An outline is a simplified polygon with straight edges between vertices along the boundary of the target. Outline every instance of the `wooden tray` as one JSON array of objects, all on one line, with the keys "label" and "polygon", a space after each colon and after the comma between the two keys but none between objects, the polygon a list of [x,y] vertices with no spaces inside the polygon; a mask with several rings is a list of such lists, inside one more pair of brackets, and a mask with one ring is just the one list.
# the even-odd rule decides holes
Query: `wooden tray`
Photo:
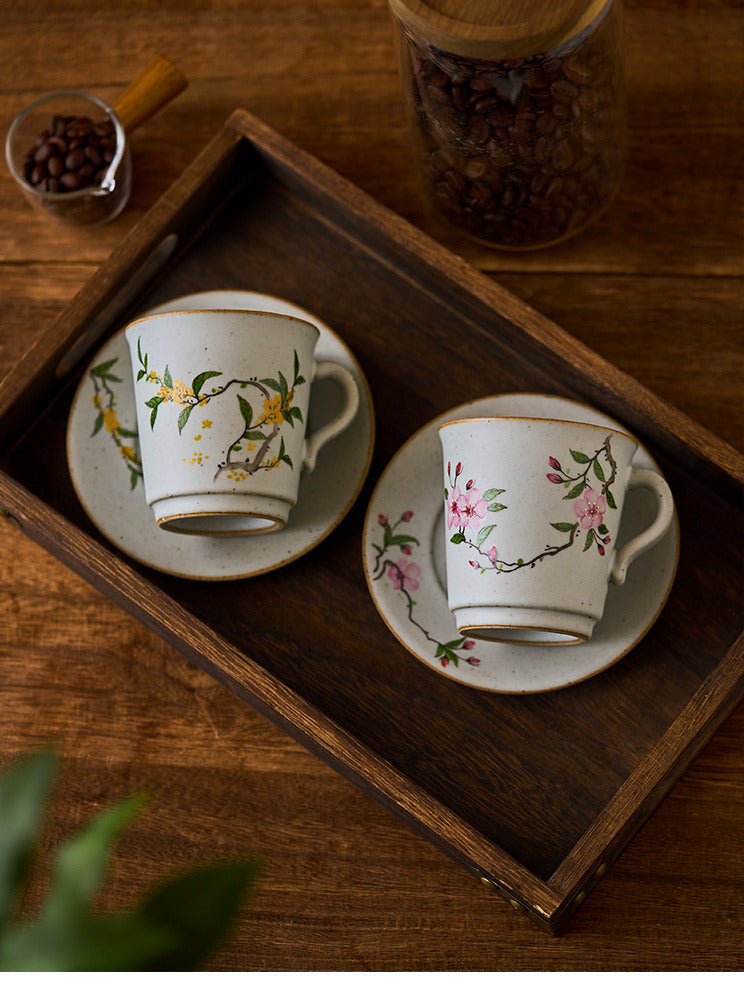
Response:
[{"label": "wooden tray", "polygon": [[[237,110],[210,144],[134,230],[6,379],[0,392],[0,506],[33,538],[207,671],[538,922],[556,933],[736,704],[744,691],[741,592],[744,462],[740,454],[669,407],[557,327],[244,112]],[[676,495],[681,529],[680,568],[669,600],[647,638],[612,668],[579,685],[543,694],[511,695],[484,693],[442,677],[401,648],[376,610],[365,581],[361,551],[362,524],[372,488],[393,454],[416,430],[437,415],[472,398],[506,392],[555,392],[599,407],[635,431],[660,464]],[[75,496],[66,463],[65,429],[74,387],[95,349],[132,314],[182,294],[229,286],[286,297],[321,317],[349,344],[369,380],[377,418],[376,450],[364,491],[338,529],[308,555],[275,572],[241,581],[205,583],[168,576],[139,565],[111,546],[88,519]]]}]

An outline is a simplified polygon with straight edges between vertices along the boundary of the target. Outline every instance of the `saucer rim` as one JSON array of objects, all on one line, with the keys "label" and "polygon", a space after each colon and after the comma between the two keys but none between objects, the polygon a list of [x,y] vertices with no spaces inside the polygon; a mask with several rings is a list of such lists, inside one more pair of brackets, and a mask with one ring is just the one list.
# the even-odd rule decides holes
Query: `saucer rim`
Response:
[{"label": "saucer rim", "polygon": [[[123,341],[122,354],[130,361],[125,336],[129,321],[121,326],[102,343],[85,364],[70,405],[66,429],[66,451],[68,471],[76,496],[88,518],[105,538],[119,551],[133,561],[159,572],[176,578],[207,582],[226,582],[257,577],[284,567],[309,553],[333,533],[349,513],[364,488],[373,460],[376,438],[376,421],[371,390],[363,369],[349,345],[326,323],[301,306],[277,295],[251,290],[221,288],[190,293],[156,305],[143,313],[140,318],[166,312],[162,309],[217,296],[246,296],[289,308],[307,316],[299,319],[314,322],[319,332],[319,343],[326,337],[334,340],[344,351],[363,394],[370,428],[366,433],[366,456],[353,492],[329,517],[328,522],[314,538],[287,554],[259,566],[222,573],[185,571],[175,565],[167,566],[156,563],[142,554],[133,552],[124,541],[112,533],[91,510],[79,481],[71,454],[73,419],[87,381],[87,371],[98,362],[105,350]],[[163,538],[185,537],[218,543],[244,543],[256,539],[263,541],[273,538],[278,542],[287,536],[289,528],[284,528],[254,536],[230,536],[178,535],[164,530]],[[154,534],[160,536],[161,530],[153,520]],[[239,308],[233,307],[211,308],[231,311]],[[279,311],[265,311],[269,313],[283,313]]]},{"label": "saucer rim", "polygon": [[[451,423],[453,414],[490,401],[501,401],[513,398],[530,399],[573,405],[609,420],[608,427],[619,424],[619,429],[633,438],[638,444],[634,460],[641,454],[662,475],[660,467],[643,443],[615,418],[590,404],[557,394],[525,391],[484,395],[457,405],[435,416],[415,431],[394,453],[388,460],[376,482],[367,505],[362,532],[362,559],[366,583],[371,598],[379,615],[393,636],[412,657],[438,675],[474,690],[506,696],[548,693],[578,685],[608,670],[633,650],[646,636],[656,623],[671,594],[678,569],[680,557],[680,528],[676,502],[670,529],[673,533],[674,547],[668,583],[653,615],[637,636],[610,659],[591,671],[576,677],[545,685],[508,688],[479,684],[464,678],[457,669],[453,672],[434,664],[434,659],[426,658],[413,648],[394,627],[376,594],[368,564],[369,532],[376,498],[394,465],[406,450],[425,433],[434,433],[445,423]],[[557,651],[567,648],[591,650],[592,643],[589,639],[581,644],[555,646]],[[492,642],[504,649],[511,649],[515,654],[525,650],[526,646]]]}]

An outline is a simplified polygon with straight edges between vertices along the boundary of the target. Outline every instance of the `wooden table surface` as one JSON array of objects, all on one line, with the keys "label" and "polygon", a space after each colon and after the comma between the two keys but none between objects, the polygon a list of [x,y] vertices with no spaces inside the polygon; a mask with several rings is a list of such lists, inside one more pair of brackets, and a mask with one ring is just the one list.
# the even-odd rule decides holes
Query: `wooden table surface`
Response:
[{"label": "wooden table surface", "polygon": [[[267,863],[256,894],[238,923],[235,941],[209,964],[211,970],[444,970],[738,970],[744,967],[744,710],[739,706],[638,834],[559,939],[546,934],[182,657],[4,520],[0,522],[0,767],[43,742],[54,741],[64,760],[49,836],[52,843],[77,828],[102,806],[145,787],[154,799],[122,841],[104,906],[123,907],[162,874],[193,861],[257,851]],[[618,200],[593,227],[571,242],[532,254],[497,253],[468,244],[429,218],[418,200],[386,0],[225,0],[221,3],[69,0],[0,0],[0,118],[4,131],[25,103],[52,89],[75,87],[112,99],[153,55],[160,52],[178,64],[190,81],[189,89],[132,135],[135,181],[130,205],[115,222],[93,232],[51,226],[30,211],[6,171],[0,172],[0,373],[3,377],[235,109],[242,106],[471,262],[739,450],[744,446],[744,224],[743,9],[739,0],[632,0],[626,5],[630,146],[628,175]]]}]

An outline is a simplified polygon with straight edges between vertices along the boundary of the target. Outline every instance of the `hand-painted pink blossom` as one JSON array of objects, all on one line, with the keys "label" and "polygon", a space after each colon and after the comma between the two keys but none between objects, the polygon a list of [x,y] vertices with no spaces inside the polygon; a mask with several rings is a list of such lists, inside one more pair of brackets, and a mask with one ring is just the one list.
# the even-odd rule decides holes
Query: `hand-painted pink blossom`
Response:
[{"label": "hand-painted pink blossom", "polygon": [[407,509],[401,516],[401,521],[408,522],[412,519],[413,515],[413,511]]},{"label": "hand-painted pink blossom", "polygon": [[546,478],[552,483],[561,484],[563,481],[561,477],[554,473],[547,473]]},{"label": "hand-painted pink blossom", "polygon": [[497,546],[492,546],[486,555],[492,564],[496,564],[495,563],[498,557],[498,553],[496,547]]},{"label": "hand-painted pink blossom", "polygon": [[481,660],[479,658],[475,657],[469,657],[466,661],[472,666],[478,666],[481,664]]},{"label": "hand-painted pink blossom", "polygon": [[388,522],[387,518],[384,514],[380,513],[378,516],[378,523],[382,526],[384,527]]},{"label": "hand-painted pink blossom", "polygon": [[553,468],[560,471],[561,467],[560,463],[555,457],[551,456],[549,458],[549,463],[551,466]]},{"label": "hand-painted pink blossom", "polygon": [[419,566],[414,563],[402,558],[396,564],[392,564],[388,570],[388,577],[396,590],[400,590],[415,591],[419,586],[419,580],[421,576],[421,570]]},{"label": "hand-painted pink blossom", "polygon": [[467,651],[472,649],[475,645],[475,641],[471,639],[467,639],[462,645],[462,649]]},{"label": "hand-painted pink blossom", "polygon": [[480,491],[473,486],[469,491],[462,495],[460,509],[460,518],[465,528],[477,526],[486,516],[488,509],[488,503],[481,495]]},{"label": "hand-painted pink blossom", "polygon": [[445,668],[449,665],[449,661],[446,656],[442,656],[439,661],[442,667]]},{"label": "hand-painted pink blossom", "polygon": [[461,518],[461,509],[463,497],[458,486],[454,486],[447,499],[447,526],[448,530],[454,530],[460,527],[464,522]]},{"label": "hand-painted pink blossom", "polygon": [[584,530],[600,526],[603,520],[603,516],[607,509],[605,496],[588,487],[579,498],[574,501],[573,509],[581,526]]}]

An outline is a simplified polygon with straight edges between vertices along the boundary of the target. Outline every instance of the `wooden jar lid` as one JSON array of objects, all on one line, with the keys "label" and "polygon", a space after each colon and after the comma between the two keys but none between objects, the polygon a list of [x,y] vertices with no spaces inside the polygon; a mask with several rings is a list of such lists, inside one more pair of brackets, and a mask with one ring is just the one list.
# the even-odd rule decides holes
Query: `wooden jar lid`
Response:
[{"label": "wooden jar lid", "polygon": [[554,0],[548,4],[543,0],[388,0],[391,10],[413,34],[435,46],[458,55],[495,60],[536,54],[549,51],[577,34],[593,20],[607,4],[609,0]]}]

